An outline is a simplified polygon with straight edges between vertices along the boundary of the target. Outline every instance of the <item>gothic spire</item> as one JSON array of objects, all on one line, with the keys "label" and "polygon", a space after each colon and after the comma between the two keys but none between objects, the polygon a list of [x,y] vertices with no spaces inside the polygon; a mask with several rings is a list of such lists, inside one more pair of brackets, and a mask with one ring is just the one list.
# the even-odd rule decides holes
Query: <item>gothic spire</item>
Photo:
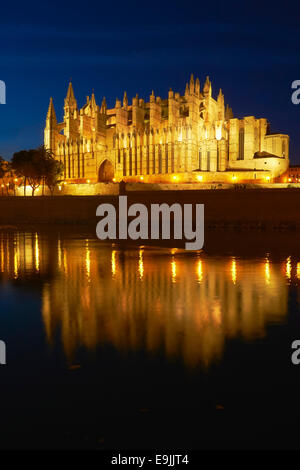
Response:
[{"label": "gothic spire", "polygon": [[55,111],[52,97],[51,96],[49,106],[47,114],[47,122],[51,125],[55,125],[57,124],[57,120]]},{"label": "gothic spire", "polygon": [[126,108],[127,108],[128,102],[127,93],[125,90],[123,100],[123,107]]},{"label": "gothic spire", "polygon": [[195,90],[194,83],[194,78],[193,74],[191,74],[190,81],[190,93],[193,94]]},{"label": "gothic spire", "polygon": [[101,113],[105,114],[107,109],[107,106],[106,99],[104,96],[101,104],[101,110],[100,108]]},{"label": "gothic spire", "polygon": [[73,109],[77,108],[77,103],[75,98],[73,89],[72,82],[69,82],[69,84],[66,98],[65,99],[65,107],[73,108]]},{"label": "gothic spire", "polygon": [[95,94],[94,96],[94,92],[93,90],[91,97],[91,106],[94,110],[95,109],[97,105],[96,106]]},{"label": "gothic spire", "polygon": [[211,83],[208,75],[206,78],[206,79],[203,89],[204,96],[211,96],[212,86],[211,88]]}]

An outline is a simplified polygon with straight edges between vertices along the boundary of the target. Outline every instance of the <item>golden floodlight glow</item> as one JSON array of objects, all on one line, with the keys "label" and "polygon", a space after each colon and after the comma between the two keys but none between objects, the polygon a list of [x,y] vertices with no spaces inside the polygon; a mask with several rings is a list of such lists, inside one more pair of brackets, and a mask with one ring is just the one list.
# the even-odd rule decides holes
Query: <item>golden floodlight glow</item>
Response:
[{"label": "golden floodlight glow", "polygon": [[216,138],[217,140],[221,140],[222,135],[222,131],[221,128],[217,128],[216,131]]},{"label": "golden floodlight glow", "polygon": [[176,262],[174,258],[171,262],[171,278],[173,283],[177,282],[176,281],[177,270],[176,267]]},{"label": "golden floodlight glow", "polygon": [[198,260],[197,267],[197,273],[198,279],[198,283],[201,283],[203,279],[203,275],[202,260]]},{"label": "golden floodlight glow", "polygon": [[112,276],[114,277],[116,273],[116,251],[114,250],[112,251],[111,262],[111,266]]},{"label": "golden floodlight glow", "polygon": [[300,264],[298,261],[297,266],[297,278],[299,281],[300,277]]},{"label": "golden floodlight glow", "polygon": [[286,261],[286,277],[289,279],[291,279],[291,273],[292,269],[291,260],[291,256],[289,256]]},{"label": "golden floodlight glow", "polygon": [[269,285],[270,283],[270,277],[271,279],[270,272],[270,263],[268,258],[266,258],[265,265],[265,276],[266,284]]},{"label": "golden floodlight glow", "polygon": [[233,181],[236,181],[237,180],[237,176],[235,175],[233,175],[232,178]]},{"label": "golden floodlight glow", "polygon": [[116,178],[113,178],[113,182],[116,182]]},{"label": "golden floodlight glow", "polygon": [[140,180],[143,181],[144,179],[143,175],[142,177],[141,175]]},{"label": "golden floodlight glow", "polygon": [[86,248],[85,261],[86,273],[88,280],[89,281],[90,281],[91,263],[90,254],[89,242],[90,241],[86,240]]},{"label": "golden floodlight glow", "polygon": [[90,182],[89,178],[87,181],[88,185]]},{"label": "golden floodlight glow", "polygon": [[197,180],[201,182],[202,180],[203,182],[203,176],[201,175],[197,175]]},{"label": "golden floodlight glow", "polygon": [[178,179],[178,176],[177,175],[173,175],[172,179],[175,181],[179,180]]},{"label": "golden floodlight glow", "polygon": [[270,179],[270,176],[267,176],[266,179],[266,181],[270,181],[271,177]]},{"label": "golden floodlight glow", "polygon": [[232,281],[235,285],[236,284],[237,276],[237,267],[235,258],[232,259],[231,268],[231,273]]},{"label": "golden floodlight glow", "polygon": [[35,265],[36,271],[39,271],[39,242],[38,235],[36,232],[35,237]]},{"label": "golden floodlight glow", "polygon": [[138,268],[140,280],[142,280],[144,275],[144,267],[143,256],[143,252],[142,248],[139,252],[139,263]]}]

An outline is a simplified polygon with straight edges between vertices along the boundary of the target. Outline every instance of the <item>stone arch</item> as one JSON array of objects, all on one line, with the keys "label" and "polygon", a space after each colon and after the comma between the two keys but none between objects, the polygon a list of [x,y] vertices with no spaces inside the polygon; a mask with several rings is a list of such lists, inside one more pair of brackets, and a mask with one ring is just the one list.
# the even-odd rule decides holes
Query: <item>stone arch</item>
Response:
[{"label": "stone arch", "polygon": [[114,167],[112,163],[109,160],[105,159],[101,164],[99,168],[98,177],[98,182],[109,182],[113,180],[114,176]]}]

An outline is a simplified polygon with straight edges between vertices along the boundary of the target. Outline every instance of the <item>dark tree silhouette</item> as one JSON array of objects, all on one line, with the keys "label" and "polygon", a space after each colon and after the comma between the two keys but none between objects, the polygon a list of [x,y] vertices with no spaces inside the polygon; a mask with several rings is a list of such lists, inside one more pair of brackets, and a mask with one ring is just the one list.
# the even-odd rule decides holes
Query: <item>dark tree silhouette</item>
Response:
[{"label": "dark tree silhouette", "polygon": [[43,145],[36,149],[25,150],[15,153],[12,160],[12,167],[16,174],[24,179],[24,196],[26,193],[26,183],[28,182],[32,189],[32,197],[37,189],[42,183],[43,187],[43,195],[45,183],[48,186],[51,193],[52,194],[64,170],[63,165],[55,159],[51,153]]}]

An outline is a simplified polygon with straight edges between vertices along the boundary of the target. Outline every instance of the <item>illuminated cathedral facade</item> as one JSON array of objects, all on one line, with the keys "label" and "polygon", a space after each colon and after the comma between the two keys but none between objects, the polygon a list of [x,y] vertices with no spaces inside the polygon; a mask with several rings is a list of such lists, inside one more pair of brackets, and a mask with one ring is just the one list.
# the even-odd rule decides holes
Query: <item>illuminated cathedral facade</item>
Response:
[{"label": "illuminated cathedral facade", "polygon": [[122,103],[117,97],[114,108],[109,109],[104,97],[99,107],[93,92],[87,100],[85,105],[79,110],[71,82],[64,103],[64,122],[58,123],[52,98],[48,110],[44,138],[45,147],[52,152],[57,159],[64,163],[66,181],[81,183],[114,181],[173,182],[225,182],[234,180],[245,181],[270,181],[279,176],[287,170],[289,163],[289,136],[285,134],[272,134],[267,119],[248,116],[241,119],[234,118],[232,110],[225,102],[223,93],[220,89],[216,100],[212,95],[212,86],[208,76],[202,89],[198,77],[195,81],[192,75],[183,95],[170,89],[165,100],[151,93],[148,103],[136,95],[130,105],[125,91]]}]

